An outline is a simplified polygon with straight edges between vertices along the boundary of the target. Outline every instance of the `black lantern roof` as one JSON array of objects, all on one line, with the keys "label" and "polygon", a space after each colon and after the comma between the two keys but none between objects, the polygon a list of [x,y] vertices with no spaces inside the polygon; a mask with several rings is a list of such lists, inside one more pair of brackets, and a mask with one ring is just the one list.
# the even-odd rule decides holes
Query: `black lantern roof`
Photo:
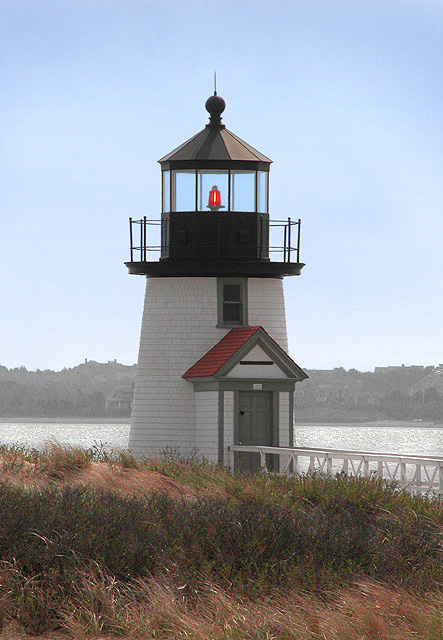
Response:
[{"label": "black lantern roof", "polygon": [[198,168],[217,169],[221,168],[230,169],[256,169],[269,171],[269,166],[272,161],[253,147],[225,128],[220,116],[225,107],[225,101],[215,93],[206,102],[206,108],[210,114],[210,121],[203,130],[163,157],[159,161],[163,169],[185,169]]}]

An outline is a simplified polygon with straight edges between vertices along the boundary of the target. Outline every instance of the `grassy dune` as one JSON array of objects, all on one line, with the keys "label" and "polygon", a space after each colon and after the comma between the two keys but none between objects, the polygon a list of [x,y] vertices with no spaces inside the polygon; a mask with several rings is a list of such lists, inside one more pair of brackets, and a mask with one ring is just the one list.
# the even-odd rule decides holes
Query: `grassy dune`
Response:
[{"label": "grassy dune", "polygon": [[148,639],[280,640],[299,639],[443,639],[443,574],[442,551],[443,509],[440,499],[414,497],[392,485],[380,481],[341,477],[321,478],[233,475],[196,458],[182,461],[171,450],[160,460],[136,461],[127,451],[109,452],[99,446],[87,451],[50,443],[43,453],[21,447],[0,447],[0,623],[3,638],[21,638],[26,634],[42,634],[46,638],[68,637],[75,638],[118,637]]}]

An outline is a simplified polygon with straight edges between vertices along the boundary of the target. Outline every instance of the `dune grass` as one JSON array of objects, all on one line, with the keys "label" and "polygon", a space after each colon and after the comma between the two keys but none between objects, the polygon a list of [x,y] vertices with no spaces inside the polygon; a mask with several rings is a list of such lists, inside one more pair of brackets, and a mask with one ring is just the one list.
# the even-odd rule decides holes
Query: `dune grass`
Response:
[{"label": "dune grass", "polygon": [[[344,477],[282,477],[275,475],[234,475],[195,456],[183,461],[170,451],[160,460],[135,460],[129,452],[108,451],[101,447],[85,450],[50,444],[41,452],[18,447],[0,449],[0,615],[0,624],[15,624],[29,633],[53,633],[59,630],[76,639],[105,635],[131,638],[250,639],[255,640],[393,638],[442,638],[443,566],[442,558],[443,508],[439,497],[415,497],[396,486],[379,480]],[[97,474],[95,484],[85,484],[92,465],[112,470],[112,482],[105,487]],[[131,478],[148,487],[144,493],[130,494]]]},{"label": "dune grass", "polygon": [[73,445],[61,444],[55,440],[51,440],[45,443],[43,450],[19,444],[13,445],[0,445],[0,470],[4,472],[10,470],[18,470],[32,464],[36,472],[44,474],[53,479],[60,479],[87,468],[93,462],[105,463],[126,468],[136,468],[138,463],[130,451],[122,449],[112,449],[101,444],[96,444],[88,448]]},{"label": "dune grass", "polygon": [[[157,640],[428,640],[442,640],[443,597],[435,594],[427,597],[412,595],[404,590],[366,581],[335,591],[328,600],[300,590],[276,592],[260,600],[243,599],[208,583],[204,585],[192,602],[182,594],[181,587],[162,580],[140,579],[131,583],[120,583],[96,567],[75,574],[71,598],[59,607],[56,627],[69,637],[81,640],[106,637]],[[31,622],[24,610],[18,618],[28,631],[39,633],[34,617]]]}]

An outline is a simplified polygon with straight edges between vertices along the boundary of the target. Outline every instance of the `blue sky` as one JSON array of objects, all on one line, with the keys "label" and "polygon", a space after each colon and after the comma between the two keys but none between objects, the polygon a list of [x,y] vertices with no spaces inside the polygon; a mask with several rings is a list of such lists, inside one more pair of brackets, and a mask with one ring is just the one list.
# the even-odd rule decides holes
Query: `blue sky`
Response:
[{"label": "blue sky", "polygon": [[211,92],[213,71],[217,68],[218,90],[227,102],[223,120],[228,128],[274,160],[271,170],[270,199],[272,218],[302,218],[302,260],[307,264],[300,277],[285,279],[285,287],[290,353],[303,368],[354,367],[365,371],[384,364],[436,364],[443,361],[443,172],[442,129],[443,3],[439,0],[224,1],[78,0],[0,0],[0,51],[2,86],[0,97],[0,364],[10,367],[25,365],[28,369],[72,367],[87,358],[102,361],[114,358],[129,365],[136,362],[145,283],[143,277],[129,276],[123,262],[128,259],[128,217],[160,216],[160,168],[156,160],[201,129],[208,120],[203,104]]}]

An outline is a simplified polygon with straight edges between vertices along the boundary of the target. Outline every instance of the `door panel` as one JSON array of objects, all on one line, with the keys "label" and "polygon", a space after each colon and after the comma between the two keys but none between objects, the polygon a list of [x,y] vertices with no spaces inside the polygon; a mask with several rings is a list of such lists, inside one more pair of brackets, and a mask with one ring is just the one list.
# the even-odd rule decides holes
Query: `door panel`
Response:
[{"label": "door panel", "polygon": [[[271,392],[260,392],[239,391],[238,414],[238,431],[236,444],[240,444],[253,446],[262,445],[272,446],[272,397]],[[241,469],[251,471],[257,471],[260,467],[260,457],[258,453],[239,453],[236,455],[235,466],[236,470]]]}]

